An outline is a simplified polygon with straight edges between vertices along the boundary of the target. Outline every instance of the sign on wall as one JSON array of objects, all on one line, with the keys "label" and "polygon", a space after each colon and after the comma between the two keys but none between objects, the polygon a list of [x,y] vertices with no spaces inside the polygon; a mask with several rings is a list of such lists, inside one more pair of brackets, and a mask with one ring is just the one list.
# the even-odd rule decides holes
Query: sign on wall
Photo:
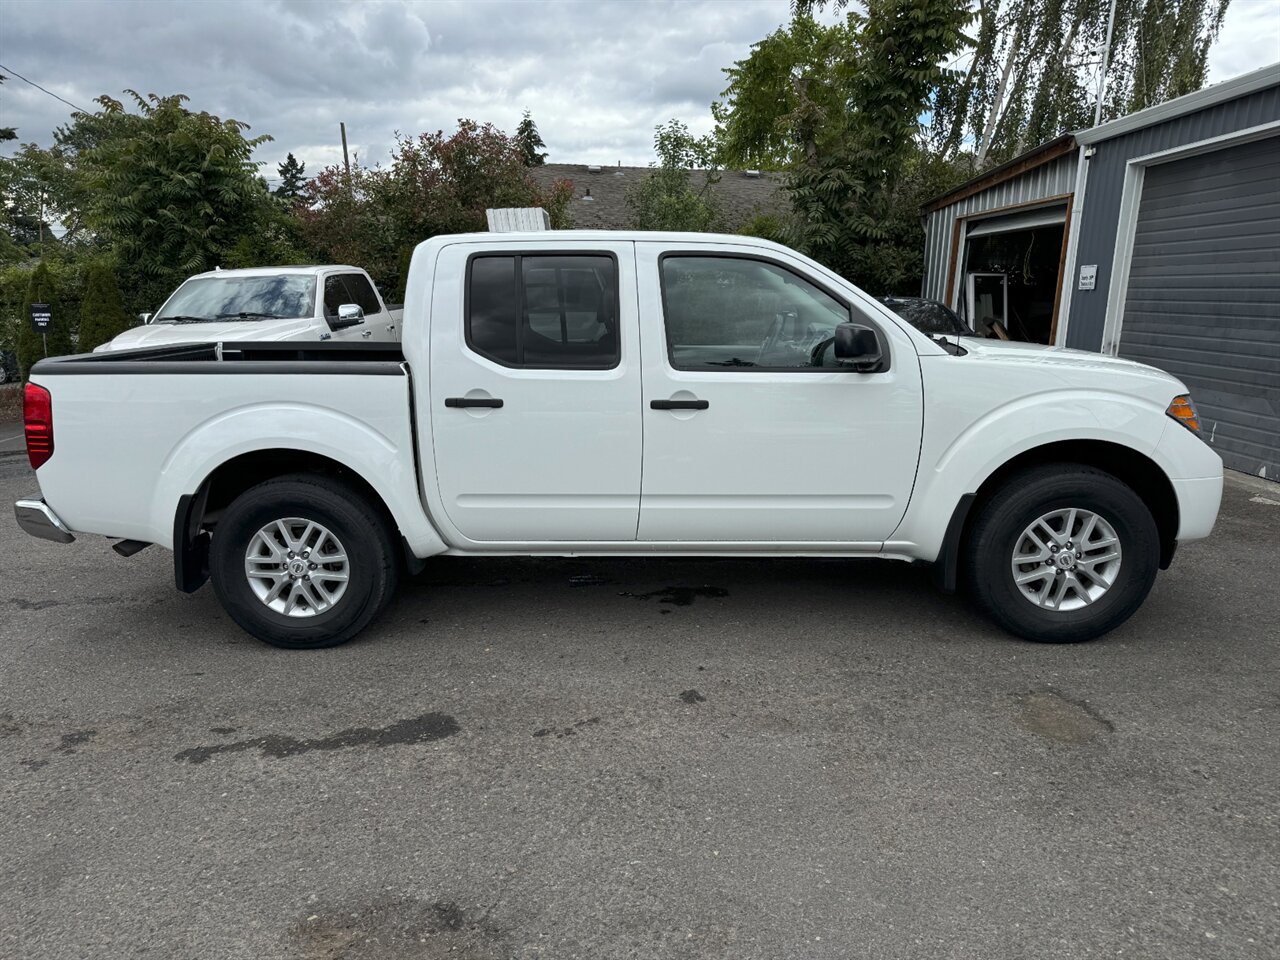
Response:
[{"label": "sign on wall", "polygon": [[1097,265],[1080,265],[1078,288],[1080,290],[1094,290],[1096,284]]}]

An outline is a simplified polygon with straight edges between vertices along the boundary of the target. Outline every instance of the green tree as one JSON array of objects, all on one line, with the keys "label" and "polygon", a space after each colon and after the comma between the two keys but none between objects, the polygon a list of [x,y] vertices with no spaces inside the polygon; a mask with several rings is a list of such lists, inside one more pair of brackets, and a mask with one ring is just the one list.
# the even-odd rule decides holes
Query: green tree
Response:
[{"label": "green tree", "polygon": [[276,167],[281,180],[274,192],[274,197],[291,205],[302,200],[305,195],[305,163],[299,162],[290,151],[285,160]]},{"label": "green tree", "polygon": [[[58,287],[47,264],[41,260],[31,272],[25,297],[21,305],[19,318],[17,352],[21,375],[25,380],[33,363],[46,356],[58,356],[73,353],[72,331],[70,320],[59,296]],[[35,332],[30,322],[30,308],[33,303],[49,304],[52,317],[50,327],[44,336]],[[47,337],[47,355],[44,341]]]},{"label": "green tree", "polygon": [[409,244],[401,248],[397,265],[397,274],[394,291],[389,298],[389,302],[403,304],[406,298],[407,284],[414,247]]},{"label": "green tree", "polygon": [[399,275],[398,261],[402,250],[438,234],[486,230],[486,208],[541,206],[548,211],[553,228],[562,229],[569,225],[568,205],[573,185],[561,180],[544,192],[530,176],[517,141],[491,125],[462,119],[456,132],[447,136],[442,131],[398,138],[389,169],[353,164],[349,179],[341,166],[322,169],[308,184],[309,204],[298,210],[301,234],[306,247],[323,261],[355,263],[367,269],[384,292],[394,291]]},{"label": "green tree", "polygon": [[961,0],[868,0],[865,13],[849,11],[842,22],[824,27],[802,9],[789,27],[753,47],[750,57],[726,71],[731,82],[717,111],[724,155],[731,160],[770,160],[785,164],[793,213],[790,243],[838,272],[868,286],[904,283],[911,259],[903,246],[918,247],[922,241],[917,219],[905,238],[895,226],[918,212],[902,208],[902,198],[913,193],[902,186],[919,155],[921,124],[943,72],[940,65],[963,44],[962,29],[971,16]]},{"label": "green tree", "polygon": [[[930,144],[949,158],[971,151],[979,168],[1000,162],[1064,132],[1094,125],[1100,52],[1106,43],[1111,0],[976,0],[974,28],[964,38],[965,53],[950,59],[937,83],[928,111]],[[1207,78],[1207,53],[1218,37],[1230,0],[1117,0],[1101,117],[1103,122],[1199,89]],[[797,13],[803,15],[827,4],[825,0],[794,0]],[[832,6],[842,8],[848,0],[833,0]]]},{"label": "green tree", "polygon": [[[1002,161],[1061,133],[1094,125],[1099,50],[1106,45],[1110,0],[982,0],[977,9],[977,23],[963,70],[948,71],[935,96],[931,140],[947,156],[972,148],[979,167]],[[1218,36],[1229,0],[1118,0],[1101,115],[1103,122],[1201,88],[1207,76],[1207,52]]]},{"label": "green tree", "polygon": [[528,110],[524,110],[522,119],[518,125],[515,137],[525,166],[529,167],[543,165],[547,155],[544,142]]},{"label": "green tree", "polygon": [[112,248],[127,287],[134,291],[140,306],[153,306],[186,276],[217,266],[246,230],[260,222],[261,206],[269,200],[256,174],[258,164],[251,159],[252,151],[269,137],[245,138],[246,124],[185,108],[185,95],[144,97],[129,90],[138,113],[127,113],[122,103],[105,96],[97,99],[107,119],[101,135],[77,154],[77,178],[82,185],[85,223]]},{"label": "green tree", "polygon": [[96,347],[111,340],[131,325],[129,314],[125,311],[115,273],[110,263],[98,258],[87,267],[84,294],[81,302],[79,336],[77,347],[79,352],[90,352]]},{"label": "green tree", "polygon": [[654,147],[659,161],[641,181],[627,191],[625,199],[630,215],[630,225],[637,229],[705,232],[717,229],[721,221],[719,207],[711,190],[719,180],[716,145],[712,136],[694,137],[684,123],[674,119],[655,128]]},{"label": "green tree", "polygon": [[838,122],[849,109],[849,75],[856,64],[853,56],[857,40],[854,25],[842,22],[825,27],[803,12],[789,23],[752,46],[749,57],[724,70],[729,83],[720,100],[712,104],[720,160],[727,168],[784,170],[800,158],[801,144],[793,119],[802,106],[834,122],[816,127],[815,151],[825,149],[842,136],[842,124]]}]

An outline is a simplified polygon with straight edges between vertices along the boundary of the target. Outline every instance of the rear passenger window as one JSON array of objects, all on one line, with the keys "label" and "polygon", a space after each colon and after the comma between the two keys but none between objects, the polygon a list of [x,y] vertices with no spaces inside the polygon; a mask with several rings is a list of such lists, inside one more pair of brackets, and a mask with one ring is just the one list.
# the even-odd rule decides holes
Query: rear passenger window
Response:
[{"label": "rear passenger window", "polygon": [[610,368],[619,362],[617,268],[611,255],[584,255],[476,256],[470,261],[468,273],[466,331],[468,345],[477,352],[507,366],[534,368]]}]

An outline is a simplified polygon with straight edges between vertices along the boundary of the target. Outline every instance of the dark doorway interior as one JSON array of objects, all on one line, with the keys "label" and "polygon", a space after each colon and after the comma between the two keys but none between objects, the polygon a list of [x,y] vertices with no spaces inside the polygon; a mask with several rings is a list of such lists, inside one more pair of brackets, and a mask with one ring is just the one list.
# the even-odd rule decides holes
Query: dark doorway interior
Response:
[{"label": "dark doorway interior", "polygon": [[989,234],[971,239],[966,243],[965,271],[966,285],[962,302],[967,319],[979,335],[1002,336],[1014,340],[1046,344],[1051,342],[1064,230],[1063,223],[1046,226]]}]

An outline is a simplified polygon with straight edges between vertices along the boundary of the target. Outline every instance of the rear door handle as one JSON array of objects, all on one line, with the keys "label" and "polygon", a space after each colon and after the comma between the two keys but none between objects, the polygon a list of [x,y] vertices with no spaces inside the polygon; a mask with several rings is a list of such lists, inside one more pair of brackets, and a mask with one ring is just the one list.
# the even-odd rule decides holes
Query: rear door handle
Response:
[{"label": "rear door handle", "polygon": [[503,408],[503,399],[487,397],[479,398],[456,397],[447,397],[444,405],[449,408]]},{"label": "rear door handle", "polygon": [[661,400],[655,399],[650,402],[651,409],[660,410],[704,410],[709,408],[709,401],[700,399],[690,400]]}]

